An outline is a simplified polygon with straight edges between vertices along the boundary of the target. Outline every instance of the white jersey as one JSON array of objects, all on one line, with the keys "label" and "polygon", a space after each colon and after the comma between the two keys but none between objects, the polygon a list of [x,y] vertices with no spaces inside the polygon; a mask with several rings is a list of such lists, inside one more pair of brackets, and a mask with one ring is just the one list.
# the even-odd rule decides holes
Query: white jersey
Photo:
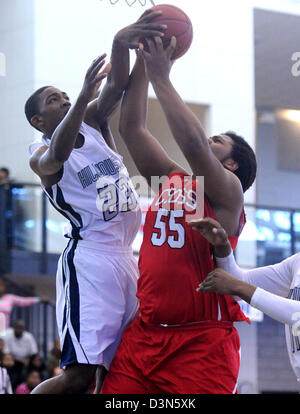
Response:
[{"label": "white jersey", "polygon": [[[52,205],[69,221],[70,226],[66,232],[65,237],[81,240],[87,240],[98,243],[100,249],[109,250],[130,248],[133,242],[141,222],[141,211],[137,201],[137,196],[127,170],[123,162],[123,157],[112,150],[106,143],[100,132],[83,122],[78,132],[84,136],[84,143],[82,147],[73,149],[68,159],[63,166],[63,175],[58,183],[48,188],[43,187]],[[50,139],[43,137],[31,144],[29,150],[31,154],[40,146],[45,145],[50,146]]]},{"label": "white jersey", "polygon": [[0,367],[0,394],[13,394],[10,378],[7,372],[6,368]]},{"label": "white jersey", "polygon": [[217,258],[217,265],[226,271],[239,279],[258,287],[253,296],[250,304],[278,321],[285,323],[285,330],[288,353],[292,367],[299,383],[300,381],[300,253],[294,255],[277,264],[254,269],[246,271],[237,266],[233,254],[223,258]]}]

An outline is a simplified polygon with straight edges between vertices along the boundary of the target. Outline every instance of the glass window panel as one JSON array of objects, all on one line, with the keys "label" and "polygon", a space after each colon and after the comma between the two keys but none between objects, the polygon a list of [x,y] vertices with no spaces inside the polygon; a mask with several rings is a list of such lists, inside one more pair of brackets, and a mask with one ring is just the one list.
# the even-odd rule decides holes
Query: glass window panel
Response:
[{"label": "glass window panel", "polygon": [[42,204],[41,199],[42,189],[38,186],[17,186],[12,188],[11,195],[11,211],[13,219],[12,222],[12,247],[23,250],[27,250],[35,252],[40,252],[42,249],[42,232],[41,228],[42,212]]},{"label": "glass window panel", "polygon": [[[241,266],[249,268],[259,266],[263,266],[279,262],[291,254],[291,217],[290,212],[286,211],[267,209],[258,209],[249,206],[245,208],[247,220],[247,222],[241,234],[236,252],[236,259]],[[297,217],[299,230],[300,231],[300,217]],[[299,234],[299,243],[300,241],[300,233]]]}]

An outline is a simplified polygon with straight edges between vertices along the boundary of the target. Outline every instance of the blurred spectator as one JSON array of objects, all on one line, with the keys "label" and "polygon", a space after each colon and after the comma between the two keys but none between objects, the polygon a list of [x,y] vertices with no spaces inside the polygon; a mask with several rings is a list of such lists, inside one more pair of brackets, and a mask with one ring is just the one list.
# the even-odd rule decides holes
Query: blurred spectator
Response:
[{"label": "blurred spectator", "polygon": [[25,331],[25,326],[23,320],[17,320],[14,324],[13,329],[7,329],[6,333],[4,338],[5,344],[4,352],[12,354],[15,360],[17,366],[19,366],[21,370],[27,368],[30,356],[38,353],[38,349],[37,344],[33,336],[30,332]]},{"label": "blurred spectator", "polygon": [[1,168],[0,169],[0,185],[3,184],[8,184],[12,182],[13,181],[10,177],[10,172],[8,168],[4,167],[3,167]]},{"label": "blurred spectator", "polygon": [[[6,293],[6,284],[4,280],[0,279],[0,324],[1,322],[5,324],[5,330],[9,327],[10,321],[10,316],[13,306],[17,306],[24,307],[32,305],[36,303],[43,302],[49,302],[49,299],[45,297],[40,298],[38,297],[23,297],[11,294]],[[4,327],[0,327],[0,331],[4,329]]]},{"label": "blurred spectator", "polygon": [[6,369],[7,368],[0,367],[0,394],[13,394],[12,387],[11,383],[10,378]]},{"label": "blurred spectator", "polygon": [[46,363],[46,367],[48,376],[50,377],[54,376],[53,374],[53,370],[58,367],[60,366],[60,360],[61,356],[60,343],[59,338],[57,338],[54,344],[52,349],[49,352],[47,356]]},{"label": "blurred spectator", "polygon": [[15,390],[15,389],[24,379],[22,372],[16,365],[15,362],[13,355],[9,353],[3,355],[1,363],[1,367],[5,368],[10,378],[11,383],[13,391]]},{"label": "blurred spectator", "polygon": [[38,371],[31,371],[27,376],[25,382],[24,382],[17,387],[15,391],[15,394],[30,394],[30,393],[35,387],[41,383],[41,379],[40,375]]},{"label": "blurred spectator", "polygon": [[31,356],[29,360],[25,375],[26,376],[32,371],[38,371],[42,380],[46,379],[45,378],[45,364],[40,354],[37,353],[32,355]]}]

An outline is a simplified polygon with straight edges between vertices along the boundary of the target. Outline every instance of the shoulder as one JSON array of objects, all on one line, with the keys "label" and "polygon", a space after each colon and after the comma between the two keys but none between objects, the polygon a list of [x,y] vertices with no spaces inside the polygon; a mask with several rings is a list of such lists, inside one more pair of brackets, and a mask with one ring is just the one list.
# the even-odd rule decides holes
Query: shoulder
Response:
[{"label": "shoulder", "polygon": [[25,332],[23,333],[26,338],[30,339],[34,339],[33,333],[32,335],[31,333],[27,331],[23,331]]},{"label": "shoulder", "polygon": [[13,339],[14,335],[13,329],[11,328],[7,328],[5,332],[5,342],[6,346],[8,343],[9,342]]},{"label": "shoulder", "polygon": [[40,175],[39,169],[38,167],[41,156],[48,150],[48,146],[42,144],[37,147],[34,150],[31,154],[29,161],[30,166],[33,171],[38,175]]},{"label": "shoulder", "polygon": [[280,276],[285,279],[292,280],[296,274],[300,274],[300,254],[298,253],[287,258],[278,263],[268,266],[271,268]]},{"label": "shoulder", "polygon": [[6,293],[6,294],[3,295],[0,299],[0,301],[7,302],[9,302],[13,300],[14,295]]},{"label": "shoulder", "polygon": [[281,266],[286,268],[294,272],[300,272],[300,253],[297,253],[287,258],[280,263]]},{"label": "shoulder", "polygon": [[23,383],[19,385],[16,389],[15,393],[18,394],[25,394],[29,393],[29,391],[27,385],[24,383]]}]

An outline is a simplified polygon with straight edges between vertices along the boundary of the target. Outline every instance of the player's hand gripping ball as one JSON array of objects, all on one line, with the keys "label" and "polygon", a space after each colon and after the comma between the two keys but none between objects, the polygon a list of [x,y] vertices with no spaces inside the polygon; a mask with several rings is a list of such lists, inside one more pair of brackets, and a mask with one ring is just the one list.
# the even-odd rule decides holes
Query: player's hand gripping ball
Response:
[{"label": "player's hand gripping ball", "polygon": [[[193,39],[193,29],[192,24],[190,19],[180,8],[170,5],[157,5],[150,9],[152,11],[157,11],[159,10],[163,12],[151,21],[156,23],[168,25],[166,29],[162,38],[164,48],[166,48],[170,43],[172,36],[176,36],[176,47],[174,52],[172,56],[172,60],[177,59],[185,54],[190,47]],[[145,50],[148,51],[147,42],[143,42]]]}]

